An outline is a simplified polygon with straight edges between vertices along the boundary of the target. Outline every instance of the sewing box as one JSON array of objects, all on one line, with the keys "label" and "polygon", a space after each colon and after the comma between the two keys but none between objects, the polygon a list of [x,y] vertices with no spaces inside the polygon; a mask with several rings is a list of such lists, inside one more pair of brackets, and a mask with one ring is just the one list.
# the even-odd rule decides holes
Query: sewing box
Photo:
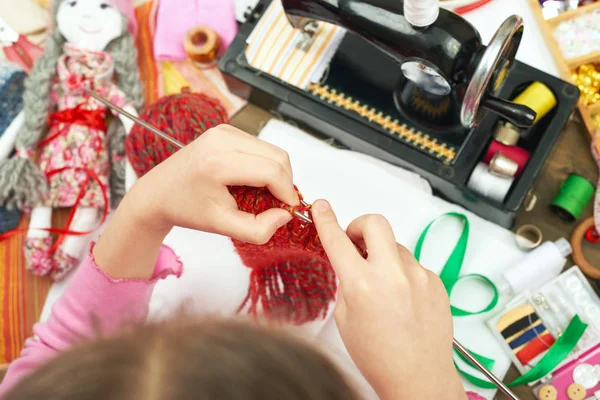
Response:
[{"label": "sewing box", "polygon": [[[335,22],[336,12],[343,16],[339,21],[358,20],[359,27],[345,34],[322,80],[302,90],[251,67],[245,55],[248,38],[270,4],[270,0],[260,0],[240,28],[239,32],[219,62],[219,67],[225,75],[246,83],[253,88],[253,98],[268,99],[275,111],[353,150],[365,153],[420,174],[430,182],[436,195],[460,205],[484,218],[507,228],[512,226],[517,212],[526,197],[564,125],[568,120],[579,99],[579,90],[573,85],[514,59],[509,70],[489,71],[498,81],[491,99],[485,107],[488,111],[496,106],[498,112],[483,112],[473,125],[442,120],[434,129],[424,118],[413,118],[398,107],[400,100],[396,89],[406,78],[407,72],[391,54],[396,50],[406,53],[406,49],[380,50],[388,48],[406,33],[388,30],[376,20],[378,15],[398,7],[386,0],[305,2],[285,1],[295,7],[299,17],[324,13],[323,21]],[[518,117],[520,110],[512,110],[506,99],[513,99],[535,81],[542,82],[556,97],[556,106],[532,127],[522,130],[519,146],[530,152],[529,160],[501,203],[468,188],[468,181],[476,166],[480,163],[493,139],[493,134],[502,115],[512,112]],[[439,23],[468,51],[473,42],[481,41],[476,30],[453,13],[440,9]],[[417,28],[404,46],[415,46],[415,53],[427,60],[428,53],[416,47],[429,47],[423,41],[438,40],[431,36],[422,35]],[[378,7],[375,17],[356,15],[349,17],[341,9],[342,5]],[[419,104],[413,101],[415,107],[435,118],[437,103]],[[436,71],[438,67],[425,61],[411,72]],[[503,43],[502,51],[512,51],[513,59],[517,46],[508,40]],[[452,83],[452,89],[462,95],[461,83],[466,88],[471,82]],[[479,63],[485,63],[486,45],[481,44],[482,51]],[[337,4],[340,8],[331,12],[326,4]],[[460,118],[464,123],[464,103]],[[324,3],[326,7],[318,8],[316,3]],[[521,35],[522,29],[511,32]],[[437,87],[444,89],[444,82]]]}]

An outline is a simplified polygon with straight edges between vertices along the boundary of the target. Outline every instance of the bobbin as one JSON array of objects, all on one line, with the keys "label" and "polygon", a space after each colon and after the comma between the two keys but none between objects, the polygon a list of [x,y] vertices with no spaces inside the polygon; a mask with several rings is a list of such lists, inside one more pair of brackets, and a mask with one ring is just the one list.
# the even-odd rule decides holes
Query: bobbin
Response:
[{"label": "bobbin", "polygon": [[494,139],[499,142],[505,145],[510,146],[516,145],[520,137],[520,132],[518,128],[512,124],[504,121],[499,123],[494,135]]},{"label": "bobbin", "polygon": [[488,166],[488,170],[490,173],[498,176],[511,178],[515,176],[517,172],[519,167],[518,163],[508,157],[507,157],[500,152],[496,152],[496,153],[492,158]]},{"label": "bobbin", "polygon": [[[543,236],[541,230],[536,226],[532,224],[526,224],[519,227],[515,233],[515,238],[517,245],[520,249],[527,250],[531,250],[537,248],[542,242]],[[524,240],[520,240],[521,237]],[[531,237],[534,240],[530,240]]]},{"label": "bobbin", "polygon": [[184,40],[184,48],[187,55],[193,61],[202,64],[206,64],[215,60],[220,47],[220,41],[216,32],[210,28],[201,26],[192,29],[188,31]]}]

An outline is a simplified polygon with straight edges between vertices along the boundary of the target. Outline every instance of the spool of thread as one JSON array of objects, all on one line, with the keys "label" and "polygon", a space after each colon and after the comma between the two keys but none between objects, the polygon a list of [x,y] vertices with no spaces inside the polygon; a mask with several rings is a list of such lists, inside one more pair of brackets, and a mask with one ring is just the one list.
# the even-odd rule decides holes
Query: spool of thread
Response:
[{"label": "spool of thread", "polygon": [[509,191],[514,181],[514,178],[503,177],[491,174],[488,170],[487,164],[480,162],[476,166],[471,175],[467,185],[471,190],[495,201],[502,203]]},{"label": "spool of thread", "polygon": [[545,85],[538,81],[534,82],[513,100],[514,103],[525,105],[537,113],[534,123],[536,123],[553,109],[557,103],[556,98],[551,90]]},{"label": "spool of thread", "polygon": [[583,177],[576,174],[570,174],[561,185],[559,192],[551,203],[552,208],[560,218],[566,221],[574,221],[580,216],[583,210],[592,198],[595,190],[594,185]]},{"label": "spool of thread", "polygon": [[184,48],[189,58],[193,61],[200,64],[208,64],[212,62],[216,59],[219,50],[220,42],[219,38],[216,32],[207,27],[202,26],[189,30],[184,40]]},{"label": "spool of thread", "polygon": [[515,177],[520,176],[528,161],[530,157],[530,153],[526,150],[520,147],[516,146],[507,146],[494,140],[493,140],[488,149],[483,160],[485,163],[489,163],[497,152],[498,152],[514,161],[518,164],[518,168]]},{"label": "spool of thread", "polygon": [[512,124],[508,122],[503,121],[498,124],[497,130],[494,135],[495,140],[503,144],[508,146],[512,146],[516,145],[520,137],[520,132],[518,128]]},{"label": "spool of thread", "polygon": [[568,240],[563,237],[554,242],[547,241],[527,254],[513,266],[504,271],[502,275],[504,279],[500,286],[500,291],[507,293],[518,294],[526,290],[531,290],[541,286],[558,276],[561,272],[567,260],[566,257],[570,255],[572,250]]}]

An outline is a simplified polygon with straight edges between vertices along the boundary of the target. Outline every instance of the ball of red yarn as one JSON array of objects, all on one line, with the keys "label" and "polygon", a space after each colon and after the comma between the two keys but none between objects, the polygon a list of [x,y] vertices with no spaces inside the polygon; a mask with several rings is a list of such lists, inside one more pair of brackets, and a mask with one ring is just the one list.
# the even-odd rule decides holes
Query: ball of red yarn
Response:
[{"label": "ball of red yarn", "polygon": [[[141,112],[139,116],[142,120],[149,123],[163,132],[185,144],[189,143],[211,128],[229,122],[227,112],[218,100],[205,95],[184,90],[182,93],[163,97],[152,104],[145,107]],[[127,136],[125,146],[126,153],[131,164],[138,177],[142,176],[178,150],[172,145],[136,123]]]},{"label": "ball of red yarn", "polygon": [[[320,242],[314,224],[307,224],[294,217],[291,222],[280,228],[266,244],[260,246],[233,240],[234,245],[243,263],[251,269],[250,286],[246,297],[237,311],[247,310],[251,314],[256,316],[260,310],[265,316],[296,324],[300,324],[325,317],[337,290],[335,274]],[[140,118],[183,143],[188,144],[213,126],[227,122],[227,114],[218,101],[201,94],[183,93],[162,98],[142,111]],[[126,148],[127,155],[137,175],[142,176],[177,150],[167,142],[141,127],[135,126],[127,137]],[[274,207],[287,208],[265,188],[235,186],[229,188],[240,210],[252,213],[256,215]]]}]

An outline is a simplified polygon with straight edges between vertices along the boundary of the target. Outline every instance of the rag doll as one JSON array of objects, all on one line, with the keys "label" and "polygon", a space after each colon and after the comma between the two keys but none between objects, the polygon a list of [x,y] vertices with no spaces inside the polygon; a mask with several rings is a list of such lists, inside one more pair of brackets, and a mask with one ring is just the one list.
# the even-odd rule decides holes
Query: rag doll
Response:
[{"label": "rag doll", "polygon": [[[5,203],[8,208],[31,210],[30,224],[25,241],[24,250],[27,269],[38,275],[49,275],[54,280],[58,280],[77,264],[86,244],[86,234],[94,230],[106,216],[112,202],[118,199],[115,189],[124,178],[125,162],[123,155],[124,137],[134,123],[122,117],[110,118],[107,108],[89,96],[84,89],[91,90],[135,114],[142,101],[142,90],[136,63],[137,53],[134,44],[136,25],[133,7],[130,0],[53,0],[51,7],[52,24],[43,55],[38,59],[27,81],[24,95],[23,120],[15,139],[16,156],[0,161],[0,203]],[[51,229],[51,218],[54,208],[73,207],[65,229]],[[60,234],[53,241],[52,232]]]}]

